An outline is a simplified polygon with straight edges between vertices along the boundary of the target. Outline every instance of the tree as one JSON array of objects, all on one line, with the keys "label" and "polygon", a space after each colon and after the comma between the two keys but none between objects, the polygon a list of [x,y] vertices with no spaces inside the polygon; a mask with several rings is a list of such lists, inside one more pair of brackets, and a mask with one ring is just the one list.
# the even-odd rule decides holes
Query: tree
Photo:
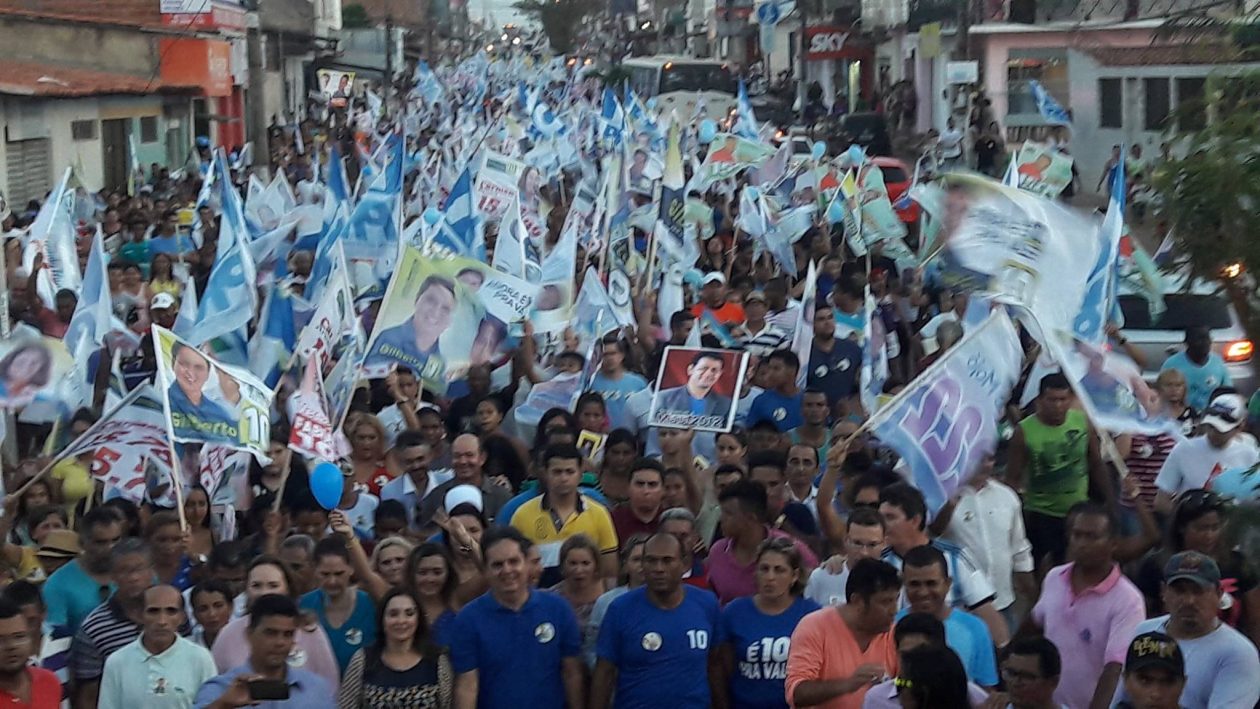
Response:
[{"label": "tree", "polygon": [[1172,234],[1178,256],[1194,276],[1220,285],[1235,307],[1250,340],[1260,343],[1260,314],[1252,301],[1260,269],[1260,220],[1255,219],[1260,207],[1260,72],[1226,77],[1210,77],[1202,100],[1180,109],[1171,119],[1170,135],[1175,156],[1154,171],[1153,185],[1162,203],[1160,212]]},{"label": "tree", "polygon": [[363,5],[356,3],[345,5],[342,10],[342,26],[346,29],[360,29],[370,27],[371,21],[369,16]]},{"label": "tree", "polygon": [[560,54],[566,54],[573,50],[579,26],[586,16],[598,10],[599,4],[592,0],[519,0],[512,7],[538,20],[547,36],[553,52]]}]

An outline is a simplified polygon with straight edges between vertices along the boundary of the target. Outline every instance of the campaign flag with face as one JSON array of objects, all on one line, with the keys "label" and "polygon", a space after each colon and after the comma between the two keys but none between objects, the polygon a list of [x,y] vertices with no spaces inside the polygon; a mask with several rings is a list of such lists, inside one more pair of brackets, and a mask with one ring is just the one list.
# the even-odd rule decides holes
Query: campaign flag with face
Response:
[{"label": "campaign flag with face", "polygon": [[758,140],[753,140],[730,134],[719,134],[710,143],[708,153],[692,181],[689,189],[704,190],[714,183],[733,178],[742,170],[760,165],[775,154],[775,148]]},{"label": "campaign flag with face", "polygon": [[566,220],[566,228],[562,229],[558,242],[544,257],[541,266],[541,276],[534,304],[535,310],[530,318],[537,332],[561,332],[569,326],[573,318],[575,296],[574,274],[576,270],[577,240],[577,230],[573,227],[574,221]]},{"label": "campaign flag with face", "polygon": [[542,278],[542,255],[538,246],[530,237],[521,212],[519,200],[515,200],[510,203],[508,211],[500,225],[493,256],[493,265],[495,269],[531,283],[539,283]]},{"label": "campaign flag with face", "polygon": [[408,246],[404,252],[381,306],[364,361],[365,370],[378,376],[395,364],[410,368],[432,392],[445,393],[449,382],[461,379],[470,366],[495,362],[505,349],[509,324],[520,323],[529,315],[539,294],[539,288],[473,260],[454,258],[434,258]]},{"label": "campaign flag with face", "polygon": [[214,160],[223,212],[220,222],[216,256],[205,290],[199,302],[197,320],[188,335],[188,339],[199,344],[242,330],[249,325],[257,309],[257,289],[241,285],[256,283],[256,268],[248,243],[248,235],[242,202],[231,181],[223,155],[219,153]]},{"label": "campaign flag with face", "polygon": [[1072,172],[1073,158],[1042,144],[1026,141],[1013,159],[1014,173],[1013,177],[1019,188],[1049,199],[1056,198],[1072,180]]},{"label": "campaign flag with face", "polygon": [[1114,434],[1128,433],[1150,435],[1168,434],[1180,435],[1181,423],[1167,416],[1160,396],[1143,378],[1142,371],[1131,359],[1106,347],[1103,342],[1092,342],[1061,333],[1043,335],[1043,345],[1062,369],[1090,420],[1098,427]]},{"label": "campaign flag with face", "polygon": [[15,409],[32,406],[36,402],[55,404],[62,399],[61,387],[74,368],[74,361],[64,342],[56,338],[28,335],[16,335],[0,341],[0,409]]},{"label": "campaign flag with face", "polygon": [[164,328],[154,325],[153,330],[159,388],[162,395],[172,435],[175,441],[214,443],[266,456],[269,439],[270,420],[269,415],[273,393],[266,385],[244,369],[221,364]]},{"label": "campaign flag with face", "polygon": [[36,278],[37,293],[46,308],[55,309],[55,293],[66,288],[78,295],[82,286],[77,252],[74,214],[75,192],[68,187],[73,170],[67,167],[61,180],[45,200],[29,230],[22,264],[29,274],[33,270],[35,255],[43,256],[44,267]]},{"label": "campaign flag with face", "polygon": [[930,518],[963,485],[985,456],[994,453],[998,438],[997,423],[1020,373],[1022,350],[1013,323],[1003,310],[997,310],[984,324],[968,333],[882,408],[873,414],[868,423],[876,437],[899,454],[909,467],[911,483],[924,494]]},{"label": "campaign flag with face", "polygon": [[668,428],[681,428],[711,432],[726,432],[732,429],[749,355],[743,352],[670,346],[666,348],[658,374],[649,416],[651,425]]},{"label": "campaign flag with face", "polygon": [[389,273],[397,252],[402,223],[404,144],[402,136],[396,133],[390,135],[382,149],[385,166],[371,183],[351,212],[346,229],[340,240],[353,268],[356,264],[362,267],[352,271],[353,281],[360,292],[371,287],[379,277]]},{"label": "campaign flag with face", "polygon": [[797,384],[801,389],[805,387],[808,374],[808,364],[812,347],[814,329],[813,324],[816,307],[817,289],[817,268],[815,262],[811,260],[808,268],[797,322],[795,327],[791,349],[797,356],[801,364],[797,377]]}]

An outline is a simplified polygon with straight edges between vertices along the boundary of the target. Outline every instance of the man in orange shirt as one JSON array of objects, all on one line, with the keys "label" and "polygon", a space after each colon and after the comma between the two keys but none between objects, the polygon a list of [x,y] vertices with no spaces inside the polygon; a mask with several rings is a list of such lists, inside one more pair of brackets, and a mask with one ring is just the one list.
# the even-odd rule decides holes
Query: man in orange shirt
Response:
[{"label": "man in orange shirt", "polygon": [[785,688],[787,701],[791,707],[821,707],[825,709],[860,709],[867,689],[898,672],[898,661],[891,626],[898,608],[901,579],[896,569],[888,563],[873,559],[863,559],[852,567],[846,587],[846,605],[818,610],[804,617],[793,632],[789,650]]},{"label": "man in orange shirt", "polygon": [[727,296],[726,278],[722,273],[715,271],[707,274],[702,278],[701,302],[692,307],[692,313],[697,318],[701,318],[705,310],[710,311],[717,322],[728,327],[743,323],[746,318],[742,305],[728,301]]}]

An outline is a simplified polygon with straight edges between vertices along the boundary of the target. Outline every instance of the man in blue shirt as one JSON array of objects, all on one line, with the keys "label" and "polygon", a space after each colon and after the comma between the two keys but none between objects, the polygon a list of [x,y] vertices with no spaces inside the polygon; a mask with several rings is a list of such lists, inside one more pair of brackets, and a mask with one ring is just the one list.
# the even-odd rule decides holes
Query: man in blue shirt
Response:
[{"label": "man in blue shirt", "polygon": [[854,339],[836,338],[836,320],[830,307],[821,304],[814,314],[814,334],[807,370],[807,387],[822,390],[826,394],[829,405],[833,410],[839,401],[852,397],[857,391],[858,377],[862,362],[862,348]]},{"label": "man in blue shirt", "polygon": [[931,614],[944,624],[947,644],[959,657],[966,671],[969,680],[982,687],[992,688],[998,684],[997,668],[993,640],[984,622],[975,616],[963,610],[952,608],[946,601],[951,581],[947,571],[947,562],[943,552],[929,545],[922,545],[909,550],[901,560],[906,595],[910,605],[899,613],[899,618],[910,612]]},{"label": "man in blue shirt", "polygon": [[76,632],[85,617],[112,594],[112,581],[110,573],[112,549],[123,536],[123,520],[111,507],[95,507],[80,520],[80,539],[84,552],[80,558],[72,560],[52,574],[44,584],[43,597],[47,604],[47,624],[52,627],[63,626],[72,634]]},{"label": "man in blue shirt", "polygon": [[[592,682],[590,709],[609,708],[615,687],[617,709],[669,707],[676,709],[703,709],[728,706],[726,691],[717,663],[716,649],[722,642],[718,600],[711,592],[682,583],[685,568],[683,544],[671,534],[658,533],[647,540],[643,554],[646,585],[622,595],[609,606],[597,640],[597,664]],[[697,681],[707,675],[708,682]]]},{"label": "man in blue shirt", "polygon": [[583,683],[585,670],[581,657],[581,630],[571,607],[560,595],[532,590],[528,584],[525,548],[529,541],[516,529],[494,527],[483,533],[481,548],[490,590],[466,606],[457,617],[452,629],[451,664],[457,675],[455,685],[455,706],[462,708],[494,709],[526,707],[541,709],[584,707]]},{"label": "man in blue shirt", "polygon": [[637,429],[637,417],[626,408],[631,394],[649,388],[645,378],[627,370],[624,365],[627,345],[613,332],[602,340],[602,358],[600,362],[600,369],[593,378],[589,390],[599,393],[604,398],[611,429],[624,428],[634,433]]},{"label": "man in blue shirt", "polygon": [[746,421],[748,429],[762,421],[772,421],[780,433],[802,426],[802,391],[797,384],[800,362],[796,354],[789,350],[780,350],[771,354],[764,365],[767,369],[767,389],[753,401]]},{"label": "man in blue shirt", "polygon": [[1212,351],[1211,331],[1206,327],[1197,326],[1186,330],[1184,351],[1173,354],[1163,363],[1162,370],[1175,369],[1185,374],[1187,388],[1186,403],[1197,411],[1201,411],[1207,407],[1212,397],[1213,391],[1219,387],[1230,386],[1232,382],[1223,359]]},{"label": "man in blue shirt", "polygon": [[300,608],[315,612],[328,637],[331,647],[342,672],[346,670],[355,652],[362,648],[370,647],[376,642],[376,612],[370,594],[351,585],[352,570],[349,553],[342,538],[337,535],[320,540],[312,557],[320,587],[302,596],[299,602]]},{"label": "man in blue shirt", "polygon": [[[299,609],[289,597],[276,594],[267,594],[254,601],[250,609],[248,637],[250,648],[249,662],[208,680],[197,693],[194,705],[196,709],[234,709],[245,706],[267,709],[331,709],[336,706],[336,695],[324,679],[310,672],[288,667],[288,658],[293,649],[299,624]],[[285,685],[287,700],[254,701],[250,695],[250,682],[268,680]]]}]

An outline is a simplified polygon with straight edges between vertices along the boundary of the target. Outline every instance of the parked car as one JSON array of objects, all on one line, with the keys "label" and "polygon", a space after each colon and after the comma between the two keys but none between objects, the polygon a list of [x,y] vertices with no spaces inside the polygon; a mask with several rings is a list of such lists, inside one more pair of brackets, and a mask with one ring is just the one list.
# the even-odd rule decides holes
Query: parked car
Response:
[{"label": "parked car", "polygon": [[920,213],[920,207],[918,203],[907,199],[899,208],[898,204],[907,193],[912,184],[912,170],[905,162],[899,159],[888,157],[876,157],[871,160],[881,170],[888,195],[900,220],[908,225],[917,223]]},{"label": "parked car", "polygon": [[1157,318],[1152,318],[1147,300],[1122,284],[1118,294],[1118,302],[1124,318],[1122,333],[1145,359],[1143,377],[1154,382],[1166,358],[1184,348],[1185,330],[1193,326],[1206,326],[1210,330],[1214,352],[1224,359],[1233,387],[1246,398],[1255,391],[1257,384],[1252,362],[1255,346],[1248,338],[1234,307],[1223,293],[1219,293],[1213,284],[1197,282],[1185,289],[1185,277],[1169,276],[1164,300],[1166,308]]}]

